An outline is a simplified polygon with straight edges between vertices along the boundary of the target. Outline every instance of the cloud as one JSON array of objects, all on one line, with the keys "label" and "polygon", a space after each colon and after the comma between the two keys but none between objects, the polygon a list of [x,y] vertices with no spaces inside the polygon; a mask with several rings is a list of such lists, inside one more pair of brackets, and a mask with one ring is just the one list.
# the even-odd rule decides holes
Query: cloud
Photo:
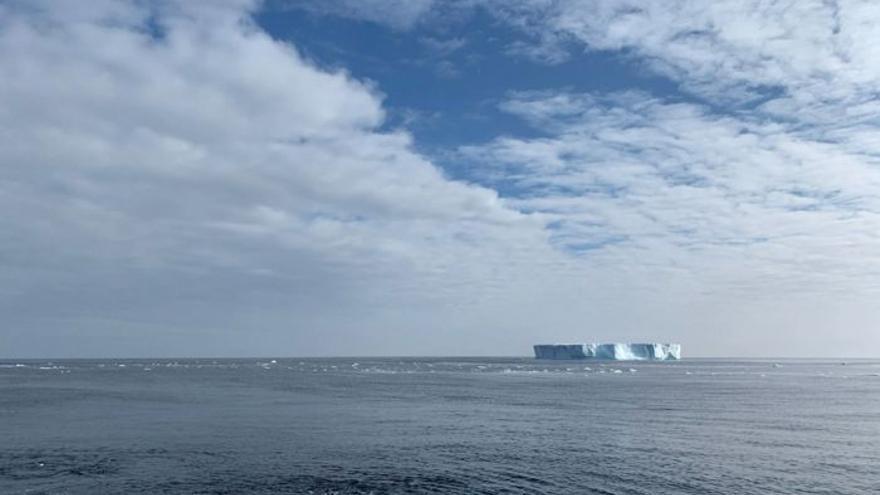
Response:
[{"label": "cloud", "polygon": [[[669,287],[692,281],[691,290],[713,295],[699,305],[736,307],[757,317],[753,322],[776,337],[799,332],[771,326],[777,307],[803,315],[818,306],[846,323],[818,329],[829,322],[822,316],[782,318],[806,334],[845,335],[850,342],[872,339],[867,330],[878,323],[868,303],[880,287],[877,266],[880,175],[880,158],[873,150],[880,135],[876,114],[880,67],[874,43],[879,9],[870,1],[832,2],[631,2],[624,0],[542,2],[538,1],[493,4],[494,15],[525,33],[537,50],[556,38],[562,48],[604,51],[635,62],[678,83],[694,103],[666,102],[648,94],[619,91],[610,95],[553,90],[513,93],[500,108],[531,123],[542,138],[501,137],[485,145],[462,149],[464,157],[486,165],[482,182],[505,192],[513,206],[554,217],[552,243],[602,266],[622,266],[643,276],[632,287],[652,278]],[[710,326],[727,328],[730,322],[717,320]],[[856,301],[840,314],[842,301]],[[735,330],[741,338],[750,331]]]},{"label": "cloud", "polygon": [[[781,91],[791,100],[787,105],[810,109],[829,100],[845,99],[851,104],[869,104],[880,75],[880,50],[874,42],[880,11],[871,0],[834,1],[806,0],[793,4],[784,0],[760,1],[723,0],[707,4],[698,0],[653,1],[617,0],[517,0],[513,1],[477,0],[399,2],[384,0],[361,2],[335,1],[327,2],[298,2],[292,5],[321,13],[369,21],[407,30],[422,26],[468,19],[479,9],[522,34],[522,39],[511,39],[506,53],[549,65],[562,63],[581,50],[606,51],[631,57],[658,73],[682,83],[684,88],[697,95],[726,102],[756,104]],[[777,102],[775,110],[785,107]]]},{"label": "cloud", "polygon": [[459,78],[461,72],[454,62],[447,58],[462,49],[467,45],[467,41],[464,37],[459,37],[443,39],[427,36],[418,40],[427,51],[426,57],[414,63],[419,64],[433,64],[434,73],[439,77],[449,79]]},{"label": "cloud", "polygon": [[557,65],[569,61],[571,57],[571,51],[569,47],[557,37],[551,36],[543,36],[535,40],[517,40],[510,43],[505,50],[506,54],[513,57],[522,57],[538,64],[551,65]]},{"label": "cloud", "polygon": [[[486,298],[505,275],[485,274],[503,262],[473,266],[497,245],[518,244],[524,249],[545,249],[541,223],[503,204],[494,190],[446,179],[439,169],[413,150],[409,134],[378,132],[385,118],[379,93],[345,73],[321,71],[290,45],[274,41],[250,22],[248,3],[213,4],[207,11],[182,3],[107,2],[70,16],[45,4],[6,7],[0,30],[1,161],[0,202],[4,252],[1,303],[6,320],[5,346],[33,354],[123,352],[139,352],[144,342],[164,342],[163,353],[172,353],[176,341],[189,353],[269,352],[265,338],[239,348],[251,332],[269,331],[292,347],[284,353],[331,352],[343,330],[350,337],[381,326],[400,332],[403,323],[372,315],[391,312],[408,301],[467,301],[479,280]],[[210,340],[203,351],[194,335],[212,328],[229,338]],[[54,338],[59,347],[44,347]]]},{"label": "cloud", "polygon": [[427,36],[420,38],[419,41],[430,51],[435,55],[441,57],[447,56],[464,48],[467,44],[467,40],[462,37],[456,37],[444,39]]},{"label": "cloud", "polygon": [[[618,51],[681,83],[689,104],[625,90],[602,94],[554,88],[509,93],[499,109],[533,126],[532,136],[508,135],[458,150],[456,157],[471,182],[454,181],[418,151],[405,130],[387,132],[381,89],[342,71],[320,69],[290,45],[274,40],[250,20],[258,5],[244,0],[215,3],[108,1],[74,9],[50,2],[8,3],[0,11],[0,276],[0,346],[18,355],[521,354],[536,340],[684,340],[687,352],[719,355],[820,354],[832,346],[843,354],[865,353],[877,340],[875,303],[880,275],[876,79],[871,32],[874,10],[859,4],[796,4],[796,23],[775,3],[762,3],[756,14],[740,3],[527,2],[486,4],[493,15],[524,33],[512,46],[557,49],[554,39],[578,49]],[[399,29],[416,29],[434,9],[431,3],[334,3],[321,12],[371,19]]]},{"label": "cloud", "polygon": [[778,90],[787,98],[771,107],[792,116],[795,109],[820,110],[827,103],[867,104],[874,99],[874,89],[880,77],[880,55],[874,40],[880,10],[870,1],[831,2],[812,0],[793,3],[782,1],[757,2],[723,1],[707,3],[694,0],[680,0],[669,2],[642,2],[619,0],[545,2],[541,0],[492,3],[489,8],[495,15],[539,40],[533,45],[536,50],[557,38],[562,44],[576,42],[588,50],[624,53],[646,63],[655,71],[682,83],[684,88],[706,98],[734,103],[759,103]]},{"label": "cloud", "polygon": [[[634,298],[640,306],[678,297],[699,308],[716,307],[734,321],[690,313],[678,315],[679,323],[702,321],[707,334],[718,336],[722,327],[734,333],[730,345],[757,337],[756,327],[773,336],[771,347],[783,344],[783,334],[799,348],[799,336],[836,333],[839,338],[872,340],[868,329],[877,323],[869,307],[880,291],[880,199],[880,156],[864,154],[865,135],[877,136],[877,129],[863,128],[859,141],[819,139],[817,129],[771,121],[761,116],[719,114],[702,105],[665,102],[644,93],[626,92],[603,95],[565,91],[513,92],[500,108],[533,124],[543,135],[531,138],[501,137],[483,145],[462,147],[461,157],[474,165],[476,180],[503,191],[509,205],[547,217],[552,244],[605,273],[603,278],[627,286],[631,294],[643,291],[652,295]],[[799,323],[793,328],[774,328],[771,323],[789,311],[812,314],[818,306],[834,314],[847,304],[846,328]],[[754,329],[738,328],[730,308],[755,314]],[[791,325],[802,319],[792,314],[781,319]]]},{"label": "cloud", "polygon": [[824,291],[828,284],[860,293],[880,290],[875,274],[865,274],[865,257],[840,255],[844,245],[866,252],[880,251],[880,239],[875,233],[880,225],[880,203],[875,192],[880,188],[880,161],[848,143],[814,139],[813,132],[760,119],[716,114],[699,105],[668,103],[638,92],[606,95],[543,91],[512,94],[500,107],[528,121],[550,135],[536,138],[500,138],[483,146],[464,147],[461,153],[470,160],[489,165],[482,181],[506,191],[512,205],[553,217],[555,244],[575,253],[588,249],[603,262],[634,267],[660,266],[673,261],[718,288],[739,286],[747,293],[763,296],[771,288],[787,294]]},{"label": "cloud", "polygon": [[458,78],[461,74],[458,68],[451,62],[447,60],[441,60],[434,65],[435,72],[438,76],[443,78],[450,79]]},{"label": "cloud", "polygon": [[415,26],[431,12],[435,5],[435,0],[325,0],[317,2],[303,2],[297,1],[288,3],[289,7],[302,8],[323,15],[331,15],[381,24],[400,30],[408,30]]}]

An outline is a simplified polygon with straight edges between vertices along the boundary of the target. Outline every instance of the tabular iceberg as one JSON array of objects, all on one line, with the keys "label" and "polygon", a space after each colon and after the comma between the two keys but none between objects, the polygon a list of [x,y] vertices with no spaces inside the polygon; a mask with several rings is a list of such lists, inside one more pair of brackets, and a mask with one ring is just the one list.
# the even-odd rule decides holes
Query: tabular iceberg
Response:
[{"label": "tabular iceberg", "polygon": [[535,345],[534,350],[536,359],[548,359],[563,360],[586,359],[631,360],[679,360],[681,356],[681,344],[657,343],[591,343],[589,344],[567,344]]}]

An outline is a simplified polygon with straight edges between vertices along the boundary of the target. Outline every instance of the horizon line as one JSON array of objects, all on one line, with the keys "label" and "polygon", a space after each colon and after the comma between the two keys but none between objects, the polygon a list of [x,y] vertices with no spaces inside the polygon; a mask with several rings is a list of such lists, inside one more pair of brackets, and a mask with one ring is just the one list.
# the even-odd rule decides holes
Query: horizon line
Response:
[{"label": "horizon line", "polygon": [[[538,359],[531,355],[475,355],[323,355],[301,356],[274,356],[268,355],[252,356],[108,356],[100,357],[96,356],[78,357],[8,357],[0,356],[0,362],[19,360],[31,361],[46,360],[147,360],[220,360],[243,359],[433,359],[460,358],[477,359],[481,358],[496,359],[518,359],[527,358],[538,361],[652,361],[650,360],[616,360],[591,357],[579,359],[561,360]],[[683,357],[677,360],[668,360],[663,362],[681,361],[695,359],[730,360],[790,360],[794,359],[813,360],[865,360],[880,359],[880,356],[722,356],[699,355]]]}]

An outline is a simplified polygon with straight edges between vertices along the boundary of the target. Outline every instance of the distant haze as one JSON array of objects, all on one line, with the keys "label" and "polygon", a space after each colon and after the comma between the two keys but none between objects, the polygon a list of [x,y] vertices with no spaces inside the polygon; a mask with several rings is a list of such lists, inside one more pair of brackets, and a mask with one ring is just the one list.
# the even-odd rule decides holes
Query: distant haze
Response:
[{"label": "distant haze", "polygon": [[684,356],[880,356],[880,43],[880,5],[872,1],[763,2],[678,0],[669,2],[496,0],[452,1],[123,1],[67,2],[12,0],[0,8],[0,358],[129,356],[530,355],[532,344],[560,342],[680,342]]}]

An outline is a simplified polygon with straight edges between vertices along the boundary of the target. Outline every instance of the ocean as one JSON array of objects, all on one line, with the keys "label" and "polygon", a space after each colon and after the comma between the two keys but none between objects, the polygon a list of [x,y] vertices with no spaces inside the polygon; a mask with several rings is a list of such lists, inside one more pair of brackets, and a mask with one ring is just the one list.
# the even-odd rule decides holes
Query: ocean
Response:
[{"label": "ocean", "polygon": [[676,362],[553,362],[522,358],[325,358],[229,359],[0,361],[0,494],[354,494],[451,493],[474,494],[880,494],[880,360],[684,360]]}]

